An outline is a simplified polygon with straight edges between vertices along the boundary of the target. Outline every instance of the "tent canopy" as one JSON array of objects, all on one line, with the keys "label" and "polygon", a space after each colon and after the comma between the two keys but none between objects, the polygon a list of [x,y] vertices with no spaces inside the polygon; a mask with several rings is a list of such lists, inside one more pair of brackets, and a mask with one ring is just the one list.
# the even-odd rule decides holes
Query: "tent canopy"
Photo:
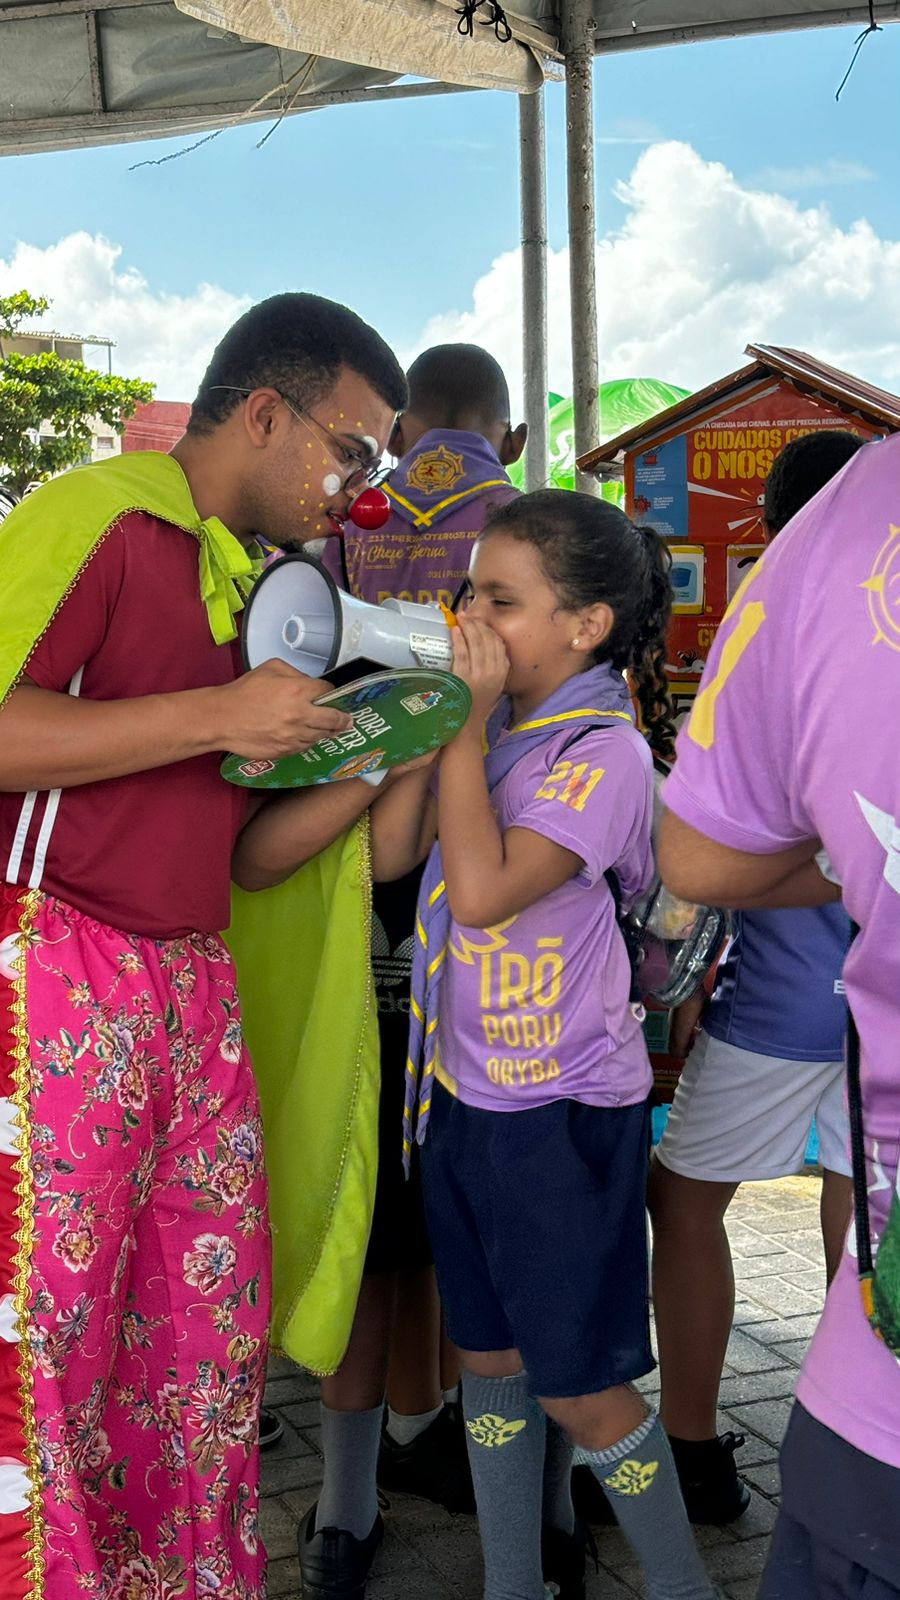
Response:
[{"label": "tent canopy", "polygon": [[[0,155],[167,136],[216,127],[241,118],[270,118],[354,99],[428,93],[447,87],[500,88],[519,94],[536,90],[558,61],[565,0],[519,0],[505,8],[513,39],[503,43],[477,13],[471,35],[458,31],[460,0],[178,0],[29,0],[0,0]],[[596,0],[595,48],[613,51],[757,31],[869,21],[868,5],[844,0]],[[900,0],[875,4],[875,18],[887,22],[900,16]]]}]

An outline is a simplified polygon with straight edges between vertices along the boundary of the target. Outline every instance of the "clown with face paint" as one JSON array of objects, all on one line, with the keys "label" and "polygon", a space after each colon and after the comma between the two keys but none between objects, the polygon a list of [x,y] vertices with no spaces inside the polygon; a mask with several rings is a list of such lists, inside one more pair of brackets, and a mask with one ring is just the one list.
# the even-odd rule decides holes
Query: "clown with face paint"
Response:
[{"label": "clown with face paint", "polygon": [[0,837],[6,880],[0,899],[0,984],[8,1027],[0,1055],[0,1222],[0,1593],[8,1600],[167,1587],[191,1600],[213,1588],[263,1600],[265,1559],[257,1534],[257,1413],[264,1377],[270,1297],[269,1229],[259,1106],[227,946],[231,849],[245,819],[246,795],[220,779],[222,751],[271,760],[347,727],[350,719],[316,703],[325,686],[277,662],[242,675],[234,620],[262,560],[258,540],[276,548],[324,535],[353,500],[344,455],[366,470],[386,443],[406,393],[402,370],[378,334],[345,308],[309,295],[284,294],[251,309],[221,340],[201,384],[185,434],[170,454],[130,454],[58,477],[9,513],[0,532],[7,581],[0,596]]}]

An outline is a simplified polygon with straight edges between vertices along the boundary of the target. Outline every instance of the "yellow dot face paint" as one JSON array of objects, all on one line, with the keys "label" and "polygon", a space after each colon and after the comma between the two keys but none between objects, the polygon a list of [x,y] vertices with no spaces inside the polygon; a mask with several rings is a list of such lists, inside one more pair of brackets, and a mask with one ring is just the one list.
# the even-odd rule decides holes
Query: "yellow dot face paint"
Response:
[{"label": "yellow dot face paint", "polygon": [[447,605],[440,601],[439,606],[448,628],[455,628],[459,626],[457,618]]}]

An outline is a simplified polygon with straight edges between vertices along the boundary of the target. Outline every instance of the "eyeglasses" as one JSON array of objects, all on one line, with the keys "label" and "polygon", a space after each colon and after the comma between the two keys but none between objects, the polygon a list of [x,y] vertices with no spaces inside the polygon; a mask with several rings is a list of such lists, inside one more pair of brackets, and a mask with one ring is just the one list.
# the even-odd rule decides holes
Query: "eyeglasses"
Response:
[{"label": "eyeglasses", "polygon": [[[383,470],[382,459],[364,456],[336,437],[333,432],[309,412],[295,406],[288,397],[279,391],[275,391],[294,417],[308,428],[313,424],[321,436],[329,454],[338,466],[342,468],[342,486],[345,491],[357,492],[378,482]],[[255,391],[231,385],[213,385],[214,389],[234,392],[247,396]]]},{"label": "eyeglasses", "polygon": [[305,427],[312,423],[322,437],[329,453],[339,465],[348,469],[343,479],[344,490],[359,490],[377,483],[383,469],[380,457],[365,457],[335,437],[332,431],[319,422],[312,413],[299,410],[283,395],[279,395],[288,409]]}]

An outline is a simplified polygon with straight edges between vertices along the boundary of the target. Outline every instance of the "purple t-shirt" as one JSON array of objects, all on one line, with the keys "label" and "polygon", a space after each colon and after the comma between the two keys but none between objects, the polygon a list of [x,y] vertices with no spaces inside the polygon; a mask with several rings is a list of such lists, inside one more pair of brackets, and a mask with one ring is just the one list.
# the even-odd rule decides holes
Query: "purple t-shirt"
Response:
[{"label": "purple t-shirt", "polygon": [[[398,463],[384,487],[393,501],[389,522],[376,531],[361,531],[348,521],[343,535],[349,592],[375,605],[390,597],[422,604],[451,604],[467,575],[473,545],[482,530],[489,511],[519,496],[492,447],[480,434],[454,430],[430,430]],[[329,540],[324,562],[338,583],[342,583],[341,554],[334,540]]]},{"label": "purple t-shirt", "polygon": [[[845,966],[846,992],[861,1035],[863,1096],[873,1237],[881,1235],[896,1181],[900,1132],[900,553],[900,436],[865,446],[780,535],[740,592],[718,633],[688,727],[680,733],[677,765],[664,790],[667,806],[689,825],[722,844],[753,853],[774,852],[814,836],[822,840],[844,889],[845,908],[861,928]],[[900,1468],[900,1363],[872,1331],[861,1308],[851,1227],[848,1245],[798,1383],[798,1397],[813,1416],[865,1453]]]},{"label": "purple t-shirt", "polygon": [[614,866],[627,904],[647,887],[653,872],[651,837],[653,798],[652,758],[644,738],[630,725],[592,730],[573,743],[564,729],[521,758],[491,794],[502,832],[514,826],[533,830],[578,855],[585,865],[577,875],[509,921],[483,931],[452,922],[442,984],[436,1076],[466,1104],[495,1111],[514,1111],[568,1098],[599,1106],[629,1105],[645,1099],[652,1081],[639,1010],[629,1004],[630,968],[604,872]]}]

